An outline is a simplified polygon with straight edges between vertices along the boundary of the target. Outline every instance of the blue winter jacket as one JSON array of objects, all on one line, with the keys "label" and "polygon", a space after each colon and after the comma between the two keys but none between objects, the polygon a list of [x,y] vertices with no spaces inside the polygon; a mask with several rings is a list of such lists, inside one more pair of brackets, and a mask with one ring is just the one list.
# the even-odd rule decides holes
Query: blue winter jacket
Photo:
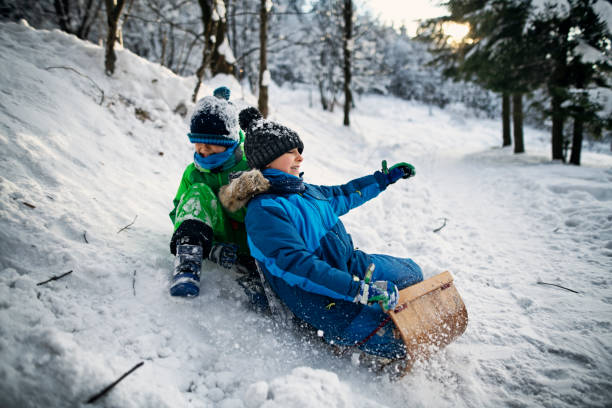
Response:
[{"label": "blue winter jacket", "polygon": [[245,221],[251,254],[262,266],[263,272],[271,287],[297,317],[324,331],[326,340],[340,339],[340,335],[362,309],[364,305],[353,303],[367,267],[372,261],[370,255],[354,248],[352,240],[338,217],[375,197],[388,186],[387,178],[380,172],[353,180],[346,184],[338,186],[318,186],[304,183],[299,178],[271,168],[261,171],[271,184],[269,192],[255,196],[249,203]]}]

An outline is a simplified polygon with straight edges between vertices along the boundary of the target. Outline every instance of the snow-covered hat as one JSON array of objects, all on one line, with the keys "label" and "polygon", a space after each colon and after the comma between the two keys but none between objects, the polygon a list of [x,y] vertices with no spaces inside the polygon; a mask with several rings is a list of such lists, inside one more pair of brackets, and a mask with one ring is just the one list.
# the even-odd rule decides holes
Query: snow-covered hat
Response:
[{"label": "snow-covered hat", "polygon": [[245,153],[249,166],[254,169],[263,169],[268,164],[285,153],[295,148],[302,154],[304,146],[298,134],[292,130],[284,126],[274,122],[265,120],[259,111],[253,107],[244,109],[240,112],[239,117],[240,127],[246,132],[246,136],[244,145]]},{"label": "snow-covered hat", "polygon": [[190,132],[188,136],[192,143],[202,143],[226,146],[232,146],[240,141],[239,130],[237,118],[237,112],[235,108],[229,101],[230,92],[228,88],[224,87],[219,87],[214,92],[214,96],[206,96],[198,101],[191,119]]}]

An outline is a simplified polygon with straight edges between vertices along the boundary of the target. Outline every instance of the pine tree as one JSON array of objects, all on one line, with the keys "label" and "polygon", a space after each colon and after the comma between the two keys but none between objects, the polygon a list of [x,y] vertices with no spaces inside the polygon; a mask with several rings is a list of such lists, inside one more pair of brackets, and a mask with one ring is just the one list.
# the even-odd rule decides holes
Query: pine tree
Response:
[{"label": "pine tree", "polygon": [[600,16],[595,12],[594,7],[599,0],[569,0],[569,8],[559,5],[550,5],[541,10],[537,10],[528,36],[532,42],[540,47],[538,63],[550,73],[545,79],[546,87],[551,99],[551,108],[549,113],[552,118],[552,158],[565,161],[564,149],[565,139],[563,133],[564,123],[571,116],[574,120],[574,133],[571,162],[579,165],[583,131],[586,127],[597,134],[606,123],[607,118],[601,118],[598,114],[603,107],[590,97],[589,89],[594,86],[609,88],[608,80],[611,69],[609,53],[612,38]]},{"label": "pine tree", "polygon": [[[430,20],[425,26],[429,30],[427,37],[436,43],[437,63],[445,66],[444,74],[457,79],[475,80],[486,88],[502,95],[502,136],[503,146],[511,144],[510,129],[510,103],[512,103],[515,135],[515,153],[525,152],[522,137],[522,95],[531,90],[535,86],[531,79],[529,65],[525,64],[532,52],[531,44],[523,39],[524,30],[528,15],[528,0],[450,0],[447,4],[451,16]],[[450,21],[469,25],[470,31],[462,43],[456,45],[448,44],[448,38],[443,29],[444,24]]]}]

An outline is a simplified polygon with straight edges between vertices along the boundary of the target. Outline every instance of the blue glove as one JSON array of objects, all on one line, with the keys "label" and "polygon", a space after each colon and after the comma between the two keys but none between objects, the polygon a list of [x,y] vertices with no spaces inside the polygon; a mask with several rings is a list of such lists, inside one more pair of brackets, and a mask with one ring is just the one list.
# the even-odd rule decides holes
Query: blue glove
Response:
[{"label": "blue glove", "polygon": [[237,261],[238,246],[235,244],[222,243],[218,243],[213,245],[209,254],[208,259],[227,269],[231,268]]},{"label": "blue glove", "polygon": [[393,282],[387,281],[378,281],[370,282],[374,268],[374,264],[371,264],[366,273],[364,280],[360,281],[360,286],[358,294],[353,301],[356,303],[368,304],[379,303],[382,309],[386,312],[390,310],[394,310],[397,306],[399,299],[399,292],[397,287]]},{"label": "blue glove", "polygon": [[415,176],[416,173],[415,168],[413,165],[404,162],[398,163],[387,169],[387,164],[386,160],[382,160],[382,172],[387,178],[388,183],[392,184],[401,178],[407,179],[407,178]]}]

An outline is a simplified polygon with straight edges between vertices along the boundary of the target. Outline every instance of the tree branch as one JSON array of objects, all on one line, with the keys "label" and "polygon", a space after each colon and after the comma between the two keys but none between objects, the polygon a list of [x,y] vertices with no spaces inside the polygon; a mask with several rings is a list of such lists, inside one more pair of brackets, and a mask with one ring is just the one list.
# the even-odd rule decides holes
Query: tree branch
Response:
[{"label": "tree branch", "polygon": [[86,403],[88,404],[92,404],[93,403],[110,391],[120,382],[126,377],[139,368],[144,364],[144,362],[140,362],[120,377],[115,381],[98,393],[88,399]]},{"label": "tree branch", "polygon": [[94,81],[88,76],[79,72],[79,71],[74,68],[66,66],[51,66],[43,68],[47,70],[56,69],[64,69],[72,71],[81,76],[86,78],[99,90],[101,94],[101,98],[99,103],[97,104],[102,105],[102,104],[104,100],[104,91],[99,87],[95,81]]},{"label": "tree branch", "polygon": [[120,229],[117,233],[119,233],[127,229],[134,224],[138,215],[136,215],[134,219],[131,223]]},{"label": "tree branch", "polygon": [[43,285],[52,281],[58,280],[72,273],[74,271],[72,270],[69,271],[58,276],[54,276],[47,280],[42,282],[37,283],[37,286],[39,286]]}]

